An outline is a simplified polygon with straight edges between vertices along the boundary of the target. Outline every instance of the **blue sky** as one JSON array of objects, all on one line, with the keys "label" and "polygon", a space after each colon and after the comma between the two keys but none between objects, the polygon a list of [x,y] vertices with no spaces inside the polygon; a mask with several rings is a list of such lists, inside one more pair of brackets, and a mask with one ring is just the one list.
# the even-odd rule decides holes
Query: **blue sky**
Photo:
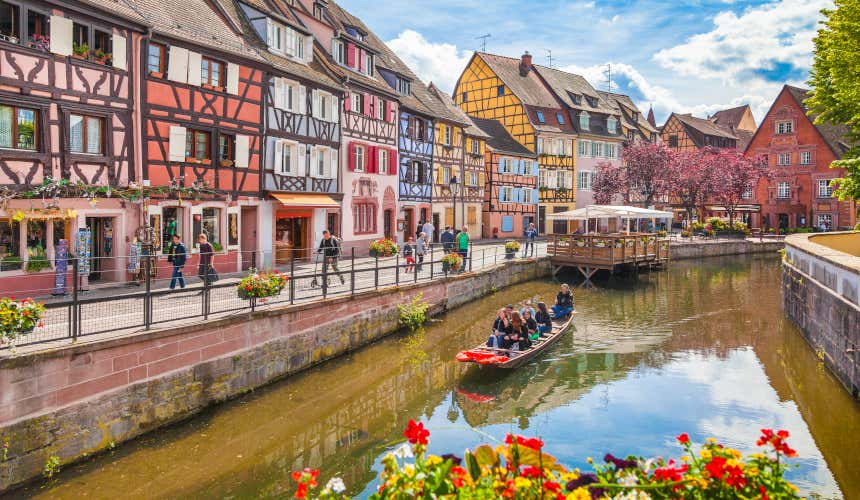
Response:
[{"label": "blue sky", "polygon": [[553,66],[584,75],[595,87],[606,89],[603,65],[612,64],[613,90],[631,95],[645,112],[653,104],[659,122],[672,111],[689,112],[701,116],[726,107],[750,103],[757,120],[761,119],[784,82],[804,86],[812,60],[812,42],[822,9],[832,6],[832,0],[698,0],[627,0],[617,1],[583,0],[568,1],[550,0],[407,0],[379,3],[362,0],[340,0],[341,4],[364,21],[425,81],[431,80],[450,91],[472,52],[480,47],[479,35],[490,34],[486,51],[518,58],[526,49],[532,53],[535,63],[549,65],[547,49],[552,51]]}]

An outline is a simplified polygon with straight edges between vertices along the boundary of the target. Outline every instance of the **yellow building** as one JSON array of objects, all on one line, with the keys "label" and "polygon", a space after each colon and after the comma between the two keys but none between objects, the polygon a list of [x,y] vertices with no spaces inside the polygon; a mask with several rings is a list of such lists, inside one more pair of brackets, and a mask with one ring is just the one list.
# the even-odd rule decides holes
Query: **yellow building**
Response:
[{"label": "yellow building", "polygon": [[571,125],[571,114],[549,89],[532,64],[532,57],[527,52],[519,59],[478,52],[473,56],[457,83],[455,90],[455,100],[462,110],[474,117],[498,120],[519,143],[538,155],[539,169],[539,190],[538,225],[540,234],[567,234],[570,228],[566,222],[560,220],[548,225],[546,218],[547,214],[575,209],[575,161],[574,146],[577,132]]}]

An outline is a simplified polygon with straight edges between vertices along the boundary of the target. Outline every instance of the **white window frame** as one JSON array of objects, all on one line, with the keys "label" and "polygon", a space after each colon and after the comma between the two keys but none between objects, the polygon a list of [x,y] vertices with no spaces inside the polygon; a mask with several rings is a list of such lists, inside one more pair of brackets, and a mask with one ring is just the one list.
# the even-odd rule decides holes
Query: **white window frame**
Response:
[{"label": "white window frame", "polygon": [[790,182],[781,181],[777,183],[777,199],[789,199],[791,196],[791,191]]},{"label": "white window frame", "polygon": [[[275,155],[273,169],[276,175],[296,177],[299,176],[299,152],[298,143],[287,140],[278,140],[275,142],[274,155]],[[284,153],[289,150],[289,160],[288,165],[285,165],[284,158]]]},{"label": "white window frame", "polygon": [[607,120],[607,129],[609,133],[614,134],[617,132],[617,120],[613,117],[609,117]]},{"label": "white window frame", "polygon": [[581,139],[577,141],[578,145],[577,153],[579,157],[590,157],[590,141]]},{"label": "white window frame", "polygon": [[480,140],[475,138],[474,137],[471,141],[471,151],[473,155],[477,155],[480,154]]},{"label": "white window frame", "polygon": [[478,187],[479,185],[479,176],[477,172],[473,170],[469,172],[469,185],[471,186]]},{"label": "white window frame", "polygon": [[373,65],[373,61],[374,55],[364,51],[363,56],[365,58],[364,63],[364,69],[363,73],[368,76],[374,76]]},{"label": "white window frame", "polygon": [[502,160],[502,174],[515,174],[516,170],[515,165],[516,163],[514,159],[509,157],[503,157]]},{"label": "white window frame", "polygon": [[523,203],[528,204],[534,204],[534,189],[532,188],[524,188],[522,189],[523,195]]},{"label": "white window frame", "polygon": [[579,118],[580,124],[580,128],[583,130],[590,130],[590,116],[587,112],[583,111],[580,114]]},{"label": "white window frame", "polygon": [[444,139],[444,143],[447,147],[448,146],[452,145],[453,137],[453,127],[449,126],[445,126]]},{"label": "white window frame", "polygon": [[[499,203],[515,203],[514,196],[514,187],[510,186],[500,186],[499,195]],[[510,193],[506,195],[506,193]]]},{"label": "white window frame", "polygon": [[377,97],[376,116],[377,120],[386,121],[385,115],[386,101]]},{"label": "white window frame", "polygon": [[577,178],[576,189],[579,191],[589,191],[592,189],[591,186],[592,173],[587,171],[578,171],[577,174]]},{"label": "white window frame", "polygon": [[332,57],[334,58],[335,62],[341,65],[346,65],[347,61],[347,52],[346,45],[340,40],[336,38],[332,38]]},{"label": "white window frame", "polygon": [[353,113],[363,113],[362,106],[362,101],[363,99],[362,94],[355,93],[351,96],[350,103],[350,108]]},{"label": "white window frame", "polygon": [[280,54],[285,54],[284,44],[286,39],[285,34],[286,27],[280,23],[276,22],[269,18],[267,18],[267,46],[270,51]]},{"label": "white window frame", "polygon": [[742,194],[741,198],[747,200],[752,199],[753,197],[753,191],[752,187],[747,187],[745,191]]},{"label": "white window frame", "polygon": [[600,158],[603,154],[603,143],[601,142],[596,141],[592,141],[591,147],[592,147],[591,151],[592,155],[591,156],[595,158]]},{"label": "white window frame", "polygon": [[832,215],[830,214],[818,214],[817,217],[817,223],[816,228],[820,228],[824,222],[826,222],[828,228],[832,229]]},{"label": "white window frame", "polygon": [[778,153],[777,158],[777,165],[780,166],[790,166],[791,164],[791,153]]},{"label": "white window frame", "polygon": [[793,123],[790,119],[789,121],[780,121],[776,122],[776,134],[791,134],[793,131]]},{"label": "white window frame", "polygon": [[377,151],[378,159],[378,173],[387,175],[389,172],[389,151],[386,149],[380,149]]},{"label": "white window frame", "polygon": [[812,152],[810,151],[801,151],[800,154],[800,164],[803,165],[811,165],[812,163]]},{"label": "white window frame", "polygon": [[831,179],[818,179],[818,187],[817,198],[833,198],[833,189],[830,185]]},{"label": "white window frame", "polygon": [[364,172],[366,169],[366,157],[367,149],[362,145],[356,144],[354,148],[354,172]]}]

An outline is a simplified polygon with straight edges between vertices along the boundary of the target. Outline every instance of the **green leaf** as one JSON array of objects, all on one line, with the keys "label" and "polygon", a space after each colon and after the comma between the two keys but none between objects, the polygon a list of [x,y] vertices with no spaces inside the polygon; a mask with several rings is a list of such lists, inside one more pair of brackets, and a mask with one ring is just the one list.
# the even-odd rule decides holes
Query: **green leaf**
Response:
[{"label": "green leaf", "polygon": [[477,481],[481,474],[481,469],[478,461],[475,456],[471,451],[467,450],[464,459],[466,463],[467,468],[473,480]]},{"label": "green leaf", "polygon": [[498,455],[490,445],[482,445],[475,449],[475,457],[480,467],[487,466],[493,468],[498,467],[500,462]]}]

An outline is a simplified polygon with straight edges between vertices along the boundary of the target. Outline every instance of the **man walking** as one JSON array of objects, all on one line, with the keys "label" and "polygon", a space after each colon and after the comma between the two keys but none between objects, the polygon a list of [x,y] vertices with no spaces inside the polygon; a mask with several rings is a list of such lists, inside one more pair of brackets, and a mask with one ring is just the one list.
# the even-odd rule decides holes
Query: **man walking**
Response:
[{"label": "man walking", "polygon": [[455,238],[450,226],[446,226],[444,232],[440,235],[440,240],[443,246],[444,253],[449,253],[454,250],[455,242]]},{"label": "man walking", "polygon": [[172,243],[170,249],[170,253],[167,260],[173,264],[173,270],[169,287],[171,291],[174,290],[177,282],[182,290],[186,287],[182,270],[186,263],[187,257],[186,248],[181,242],[181,236],[175,233],[172,237]]},{"label": "man walking", "polygon": [[456,240],[457,249],[463,260],[463,264],[461,265],[460,272],[464,271],[466,267],[466,261],[468,257],[469,243],[469,237],[468,230],[467,226],[463,226],[462,231],[457,235]]},{"label": "man walking", "polygon": [[345,284],[345,281],[338,268],[337,264],[340,254],[340,246],[338,240],[327,230],[323,230],[323,239],[320,243],[317,253],[323,253],[323,274],[326,275],[329,267],[336,273],[340,279],[341,285]]},{"label": "man walking", "polygon": [[537,235],[537,231],[534,223],[529,223],[529,225],[525,232],[525,246],[524,250],[523,257],[527,257],[529,253],[529,248],[531,248],[531,256],[534,256],[535,248],[535,242]]},{"label": "man walking", "polygon": [[428,220],[423,224],[422,232],[424,233],[425,239],[428,245],[432,244],[433,240],[433,236],[435,232],[435,228],[433,224]]}]

